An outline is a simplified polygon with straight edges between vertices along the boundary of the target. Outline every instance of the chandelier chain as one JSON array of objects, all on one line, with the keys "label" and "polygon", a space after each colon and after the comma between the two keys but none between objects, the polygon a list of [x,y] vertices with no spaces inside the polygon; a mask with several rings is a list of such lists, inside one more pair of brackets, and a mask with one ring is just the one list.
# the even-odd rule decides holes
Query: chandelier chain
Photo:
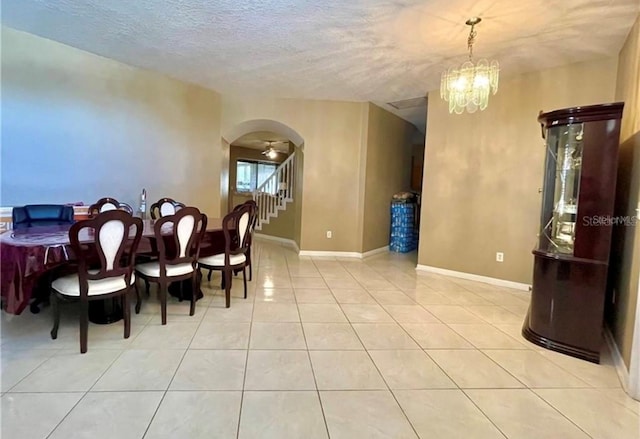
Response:
[{"label": "chandelier chain", "polygon": [[475,38],[477,34],[475,30],[475,24],[472,24],[471,27],[470,33],[468,37],[468,42],[469,60],[472,61],[473,53],[473,45],[475,42]]}]

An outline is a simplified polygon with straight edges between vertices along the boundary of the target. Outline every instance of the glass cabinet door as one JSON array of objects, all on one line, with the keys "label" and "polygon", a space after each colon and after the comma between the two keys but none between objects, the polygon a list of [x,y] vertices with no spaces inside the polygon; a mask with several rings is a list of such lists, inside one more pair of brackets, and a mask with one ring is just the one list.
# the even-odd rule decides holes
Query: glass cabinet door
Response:
[{"label": "glass cabinet door", "polygon": [[546,174],[543,201],[542,222],[543,226],[540,243],[542,250],[554,253],[573,254],[575,237],[583,147],[583,123],[550,127],[547,131],[547,141]]}]

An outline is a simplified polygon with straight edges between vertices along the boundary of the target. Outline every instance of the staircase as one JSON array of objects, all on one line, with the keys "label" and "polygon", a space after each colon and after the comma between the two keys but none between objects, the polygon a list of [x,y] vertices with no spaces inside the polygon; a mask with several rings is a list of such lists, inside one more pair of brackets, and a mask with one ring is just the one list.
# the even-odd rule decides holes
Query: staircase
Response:
[{"label": "staircase", "polygon": [[292,153],[286,160],[279,165],[276,169],[253,193],[253,200],[258,204],[258,217],[255,229],[260,231],[263,225],[268,224],[272,218],[276,218],[280,212],[286,209],[288,203],[293,201],[294,192],[295,168],[295,153]]}]

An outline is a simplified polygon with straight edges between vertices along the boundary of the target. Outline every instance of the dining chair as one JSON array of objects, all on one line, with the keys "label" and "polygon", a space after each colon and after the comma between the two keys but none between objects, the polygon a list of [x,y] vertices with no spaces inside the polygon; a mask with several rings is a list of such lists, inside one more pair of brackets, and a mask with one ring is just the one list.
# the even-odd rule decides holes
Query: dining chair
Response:
[{"label": "dining chair", "polygon": [[[207,216],[194,207],[184,207],[173,215],[165,216],[156,221],[154,225],[154,231],[158,252],[158,260],[135,265],[135,271],[138,276],[146,281],[158,283],[161,306],[161,324],[166,325],[167,290],[169,283],[190,279],[193,290],[191,295],[190,316],[194,315],[197,296],[197,264],[202,238],[206,230]],[[139,290],[136,284],[137,303],[135,309],[136,313],[140,312],[141,302]]]},{"label": "dining chair", "polygon": [[105,212],[111,210],[121,210],[133,215],[133,208],[128,204],[109,197],[104,197],[106,198],[102,198],[95,203],[90,206],[88,211],[89,217],[93,217],[100,213]]},{"label": "dining chair", "polygon": [[[58,298],[80,301],[80,352],[86,354],[88,333],[88,303],[92,300],[101,300],[121,296],[124,324],[124,339],[130,336],[130,321],[129,292],[135,281],[134,266],[135,253],[141,238],[143,229],[142,220],[119,210],[103,212],[94,218],[74,223],[69,231],[70,244],[78,263],[78,272],[61,277],[52,282],[53,293],[51,299],[54,323],[51,333],[52,340],[57,338],[60,316]],[[94,260],[93,255],[97,252],[99,259],[99,266],[91,266],[89,262]],[[133,242],[129,245],[132,227],[134,227]],[[87,239],[93,237],[93,242],[87,243]]]},{"label": "dining chair", "polygon": [[170,198],[162,198],[151,205],[150,209],[151,219],[158,219],[170,215],[174,215],[176,212],[185,207],[186,206],[182,203],[174,200]]},{"label": "dining chair", "polygon": [[258,212],[258,205],[256,201],[252,200],[247,200],[244,204],[251,206],[251,214],[250,221],[249,225],[250,229],[248,244],[247,261],[247,266],[249,270],[249,280],[252,281],[252,246],[253,236],[255,228],[257,222]]},{"label": "dining chair", "polygon": [[199,267],[211,270],[218,270],[223,272],[223,283],[225,290],[226,308],[230,308],[231,275],[234,270],[242,270],[244,286],[244,298],[247,299],[247,287],[246,270],[247,256],[249,249],[251,212],[253,208],[249,205],[243,204],[242,206],[226,215],[223,219],[222,224],[225,243],[225,252],[205,257],[199,258],[198,263]]},{"label": "dining chair", "polygon": [[12,208],[12,221],[14,229],[21,229],[38,226],[62,225],[74,223],[74,213],[73,206],[49,204],[41,204],[37,205],[28,205]]},{"label": "dining chair", "polygon": [[[251,207],[249,226],[250,227],[249,234],[248,247],[246,267],[249,269],[249,281],[253,280],[252,279],[252,267],[251,263],[252,251],[252,245],[253,235],[255,227],[257,221],[258,207],[257,203],[253,200],[249,200],[245,202],[234,207],[233,211],[236,211],[247,205]],[[207,278],[208,281],[212,281],[211,280],[213,269],[210,269]],[[237,274],[239,270],[235,270],[233,274]],[[233,245],[237,245],[237,241],[231,244]],[[224,278],[223,280],[223,286],[224,284]]]}]

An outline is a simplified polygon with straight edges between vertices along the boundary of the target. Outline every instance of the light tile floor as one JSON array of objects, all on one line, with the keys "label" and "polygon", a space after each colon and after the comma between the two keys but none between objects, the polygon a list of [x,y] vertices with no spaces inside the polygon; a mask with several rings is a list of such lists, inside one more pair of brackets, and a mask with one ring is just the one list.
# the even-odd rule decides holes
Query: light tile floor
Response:
[{"label": "light tile floor", "polygon": [[122,323],[90,326],[88,354],[79,355],[77,306],[65,304],[58,341],[49,339],[51,316],[48,307],[41,314],[1,315],[2,380],[2,438],[9,438],[294,438],[561,438],[636,439],[640,438],[639,403],[629,398],[622,390],[609,354],[605,352],[600,366],[538,348],[519,336],[529,297],[527,293],[459,279],[415,272],[415,255],[384,254],[365,260],[326,258],[302,258],[284,247],[257,241],[254,251],[254,280],[249,283],[249,298],[242,299],[242,281],[234,282],[232,307],[225,310],[218,276],[202,286],[206,296],[198,302],[196,316],[188,316],[188,304],[171,300],[167,326],[160,326],[159,306],[154,295],[146,299],[141,314],[133,316],[131,338],[122,340]]}]

